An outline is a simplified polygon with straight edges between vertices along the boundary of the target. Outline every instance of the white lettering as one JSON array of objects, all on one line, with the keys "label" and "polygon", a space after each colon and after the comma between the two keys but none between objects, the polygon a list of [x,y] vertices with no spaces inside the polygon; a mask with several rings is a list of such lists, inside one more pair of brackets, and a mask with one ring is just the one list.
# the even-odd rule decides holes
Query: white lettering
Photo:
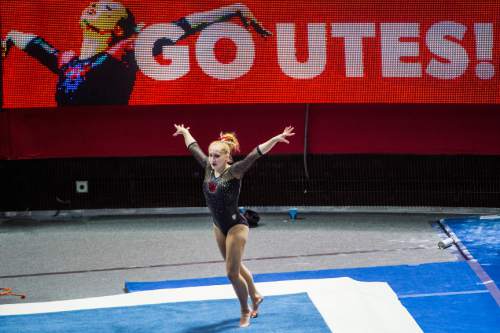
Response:
[{"label": "white lettering", "polygon": [[375,23],[334,23],[332,26],[332,37],[341,37],[345,39],[345,55],[346,77],[364,77],[363,48],[363,38],[368,37],[375,37]]},{"label": "white lettering", "polygon": [[467,29],[465,25],[453,22],[440,22],[431,26],[427,32],[426,37],[426,43],[429,50],[434,54],[447,60],[447,63],[441,62],[433,58],[429,63],[426,69],[426,73],[433,77],[441,79],[454,79],[464,74],[469,64],[469,59],[466,50],[459,44],[457,42],[445,39],[446,36],[451,36],[458,40],[462,40]]},{"label": "white lettering", "polygon": [[173,43],[179,39],[184,34],[184,30],[176,25],[172,24],[156,24],[148,27],[141,31],[135,43],[135,55],[138,66],[145,75],[156,80],[160,80],[164,81],[171,80],[175,80],[187,74],[190,70],[189,57],[189,46],[163,46],[162,51],[163,58],[171,60],[170,65],[161,65],[154,59],[152,51],[156,42],[164,38],[169,40]]},{"label": "white lettering", "polygon": [[[470,55],[462,42],[467,31],[467,25],[451,21],[441,21],[433,24],[425,33],[425,45],[432,56],[428,64],[423,64],[420,52],[420,44],[424,45],[419,23],[380,23],[380,49],[381,73],[383,78],[421,78],[424,72],[431,77],[446,80],[457,79],[467,71],[470,61]],[[200,32],[195,44],[195,52],[196,60],[203,72],[213,78],[221,80],[234,80],[246,75],[252,69],[256,55],[252,33],[240,25],[229,22],[222,22],[208,26]],[[188,45],[174,45],[177,41],[185,35],[185,31],[176,24],[154,24],[142,30],[135,43],[135,54],[139,68],[147,76],[153,79],[162,81],[175,80],[188,74],[190,70],[190,51]],[[283,73],[290,78],[302,80],[315,78],[325,72],[327,61],[327,42],[326,23],[307,23],[307,46],[296,45],[296,23],[277,23],[276,28],[276,49],[278,64]],[[344,39],[345,78],[365,78],[365,38],[377,38],[377,23],[331,23],[331,37]],[[480,79],[491,79],[495,74],[495,69],[492,63],[493,37],[493,25],[489,23],[475,23],[477,61],[476,74]],[[218,61],[215,52],[216,44],[223,39],[228,39],[236,46],[236,54],[229,64]],[[298,47],[306,47],[308,58],[304,61],[298,61],[297,52]],[[271,47],[268,40],[264,47]]]},{"label": "white lettering", "polygon": [[[205,73],[210,76],[217,79],[226,80],[236,79],[248,73],[253,65],[255,56],[255,49],[252,37],[250,33],[242,27],[236,24],[226,22],[224,23],[218,23],[211,26],[202,31],[196,43],[196,58],[200,66]],[[227,64],[218,62],[214,52],[217,41],[225,38],[229,39],[235,43],[237,50],[235,60]]]},{"label": "white lettering", "polygon": [[419,37],[419,23],[381,23],[381,39],[382,61],[382,73],[383,77],[395,78],[416,77],[422,77],[422,69],[420,63],[412,63],[402,62],[400,58],[403,57],[415,57],[419,56],[419,42],[401,42],[400,39],[404,37]]},{"label": "white lettering", "polygon": [[308,24],[308,60],[304,63],[299,62],[296,57],[295,34],[295,24],[291,23],[279,23],[277,26],[277,44],[278,62],[281,69],[288,76],[297,79],[311,79],[321,74],[325,69],[327,57],[326,53],[326,25],[322,23],[312,23]]}]

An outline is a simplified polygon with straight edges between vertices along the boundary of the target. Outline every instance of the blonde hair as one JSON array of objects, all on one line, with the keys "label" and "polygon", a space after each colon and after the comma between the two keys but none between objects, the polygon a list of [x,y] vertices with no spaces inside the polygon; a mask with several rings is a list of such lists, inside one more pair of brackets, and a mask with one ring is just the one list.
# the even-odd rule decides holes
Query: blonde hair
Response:
[{"label": "blonde hair", "polygon": [[213,145],[214,144],[220,143],[227,147],[228,148],[223,151],[231,155],[235,152],[239,152],[240,150],[240,145],[235,133],[233,132],[221,132],[219,137],[218,139],[213,141],[209,146],[209,147]]}]

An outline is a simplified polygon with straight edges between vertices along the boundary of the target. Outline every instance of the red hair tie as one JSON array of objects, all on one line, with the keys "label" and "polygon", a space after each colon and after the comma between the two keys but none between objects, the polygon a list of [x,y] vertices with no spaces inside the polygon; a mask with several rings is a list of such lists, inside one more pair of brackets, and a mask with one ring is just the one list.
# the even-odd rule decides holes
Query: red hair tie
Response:
[{"label": "red hair tie", "polygon": [[221,133],[220,137],[219,135],[219,141],[228,144],[229,147],[231,151],[232,154],[233,150],[235,152],[239,152],[239,145],[237,142],[232,134],[224,134]]}]

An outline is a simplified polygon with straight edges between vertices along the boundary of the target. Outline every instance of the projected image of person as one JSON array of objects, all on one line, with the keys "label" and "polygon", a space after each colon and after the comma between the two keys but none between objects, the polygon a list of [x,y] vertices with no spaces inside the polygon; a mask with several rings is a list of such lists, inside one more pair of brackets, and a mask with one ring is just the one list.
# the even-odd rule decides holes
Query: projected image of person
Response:
[{"label": "projected image of person", "polygon": [[[240,327],[247,327],[250,323],[250,318],[258,317],[259,305],[263,300],[263,296],[256,289],[251,272],[242,262],[242,258],[249,231],[249,225],[244,216],[239,212],[238,203],[242,179],[247,170],[252,166],[257,159],[268,152],[279,142],[289,143],[288,138],[295,134],[293,127],[286,127],[282,133],[255,147],[243,160],[233,163],[232,153],[239,151],[239,143],[234,133],[221,133],[220,137],[209,145],[207,157],[191,134],[188,127],[181,125],[174,125],[175,131],[174,136],[183,135],[185,145],[194,157],[205,170],[204,179],[202,187],[206,202],[212,216],[215,239],[226,264],[226,273],[237,295],[241,308]],[[251,310],[248,304],[249,296],[252,303]]]},{"label": "projected image of person", "polygon": [[[61,51],[51,45],[41,37],[28,33],[11,30],[2,42],[2,58],[6,57],[13,46],[17,47],[36,59],[58,76],[55,98],[58,105],[95,105],[128,104],[134,85],[138,68],[134,53],[134,42],[141,28],[136,22],[133,13],[121,3],[116,1],[97,1],[91,3],[83,12],[80,19],[80,25],[83,31],[83,39],[79,54],[73,51]],[[166,45],[173,45],[179,41],[202,30],[213,23],[225,21],[235,18],[240,19],[246,27],[251,27],[259,34],[265,37],[271,35],[256,19],[250,10],[244,4],[235,4],[204,12],[194,13],[172,23],[183,29],[184,33],[175,40],[167,40]]]}]

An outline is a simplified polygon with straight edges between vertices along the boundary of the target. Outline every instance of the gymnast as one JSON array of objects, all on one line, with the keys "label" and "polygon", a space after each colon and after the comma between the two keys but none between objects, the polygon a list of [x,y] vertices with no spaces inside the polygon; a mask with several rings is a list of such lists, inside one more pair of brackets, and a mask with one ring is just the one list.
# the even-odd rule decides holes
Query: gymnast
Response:
[{"label": "gymnast", "polygon": [[[84,10],[80,18],[80,23],[83,33],[83,38],[79,55],[72,51],[61,51],[55,48],[38,35],[11,30],[1,42],[2,58],[6,57],[13,46],[17,47],[36,59],[51,71],[58,76],[55,97],[58,106],[73,105],[95,105],[128,104],[135,83],[138,67],[135,57],[135,40],[143,25],[137,23],[131,11],[118,1],[105,0],[93,2]],[[253,28],[256,32],[264,37],[271,35],[255,18],[251,11],[244,4],[235,4],[215,9],[191,14],[172,23],[183,29],[184,33],[176,38],[169,39],[165,38],[158,40],[152,52],[154,56],[162,53],[162,46],[175,44],[179,41],[204,29],[212,24],[236,18],[240,19],[245,26]]]},{"label": "gymnast", "polygon": [[[255,147],[243,160],[233,163],[232,154],[239,151],[239,143],[234,133],[221,133],[219,138],[211,143],[208,148],[208,158],[203,152],[196,141],[190,133],[188,126],[174,124],[175,130],[174,136],[182,135],[186,146],[198,162],[205,170],[203,185],[203,192],[213,220],[213,228],[217,244],[226,264],[226,272],[240,303],[241,308],[240,327],[247,327],[250,323],[250,318],[258,317],[259,307],[264,298],[257,290],[251,273],[242,262],[244,248],[248,238],[249,228],[248,222],[238,209],[238,201],[241,185],[241,180],[245,173],[258,158],[267,153],[279,142],[289,143],[288,138],[294,135],[294,128],[290,126],[286,127],[282,133]],[[248,303],[249,295],[252,302],[252,307],[250,310]]]}]

